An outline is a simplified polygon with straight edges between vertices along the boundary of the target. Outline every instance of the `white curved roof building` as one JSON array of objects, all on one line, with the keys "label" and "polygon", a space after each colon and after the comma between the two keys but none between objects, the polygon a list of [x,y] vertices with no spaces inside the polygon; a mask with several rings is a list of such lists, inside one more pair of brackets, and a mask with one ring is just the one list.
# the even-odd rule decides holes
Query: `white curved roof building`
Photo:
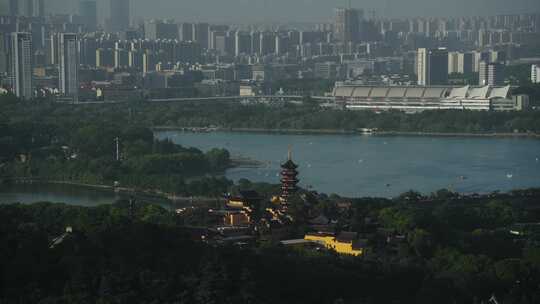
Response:
[{"label": "white curved roof building", "polygon": [[426,110],[445,109],[476,110],[512,110],[521,109],[523,105],[518,106],[515,99],[510,94],[510,86],[500,87],[485,86],[477,87],[468,86],[460,87],[436,86],[375,86],[341,85],[334,88],[333,96],[336,103],[342,104],[349,109],[360,109],[380,111],[385,110],[400,110],[410,112],[414,112]]}]

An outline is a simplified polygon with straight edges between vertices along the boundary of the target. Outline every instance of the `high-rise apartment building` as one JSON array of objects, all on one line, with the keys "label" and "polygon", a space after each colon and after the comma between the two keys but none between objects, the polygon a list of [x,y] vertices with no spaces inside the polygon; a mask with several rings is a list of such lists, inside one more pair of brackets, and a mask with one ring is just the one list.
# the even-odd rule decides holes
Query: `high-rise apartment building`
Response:
[{"label": "high-rise apartment building", "polygon": [[3,75],[7,73],[9,69],[8,68],[8,46],[7,35],[1,32],[0,33],[0,75]]},{"label": "high-rise apartment building", "polygon": [[238,56],[242,54],[250,54],[252,53],[251,46],[251,37],[249,33],[240,31],[236,31],[235,36],[235,55]]},{"label": "high-rise apartment building", "polygon": [[209,24],[207,23],[198,23],[194,25],[193,30],[193,35],[194,41],[198,42],[201,47],[205,49],[209,49]]},{"label": "high-rise apartment building", "polygon": [[448,55],[448,73],[449,75],[455,73],[460,73],[459,70],[460,69],[459,62],[459,57],[460,53],[458,52],[449,52]]},{"label": "high-rise apartment building", "polygon": [[492,85],[490,86],[502,85],[504,82],[504,65],[497,63],[489,63],[485,61],[481,61],[479,67],[479,85]]},{"label": "high-rise apartment building", "polygon": [[360,25],[363,18],[363,11],[361,10],[350,8],[335,8],[335,18],[334,31],[335,39],[342,43],[351,42],[355,42],[359,41],[360,37]]},{"label": "high-rise apartment building", "polygon": [[540,65],[532,65],[531,68],[531,82],[534,83],[540,83]]},{"label": "high-rise apartment building", "polygon": [[78,40],[76,34],[68,33],[58,33],[58,50],[59,86],[60,92],[65,96],[72,97],[74,102],[78,101],[79,83],[79,63]]},{"label": "high-rise apartment building", "polygon": [[446,85],[448,81],[448,52],[446,48],[431,49],[419,48],[417,52],[416,61],[416,70],[418,78],[418,85],[423,85],[427,86],[432,85]]},{"label": "high-rise apartment building", "polygon": [[25,99],[29,99],[33,97],[33,82],[32,75],[33,71],[32,64],[32,37],[30,33],[22,32],[16,32],[11,34],[9,59],[10,63],[10,76],[12,88],[13,91],[16,96]]},{"label": "high-rise apartment building", "polygon": [[473,72],[473,53],[449,52],[448,55],[448,74],[456,73],[465,74],[469,74]]},{"label": "high-rise apartment building", "polygon": [[194,27],[192,23],[182,23],[179,28],[179,37],[180,41],[193,41],[194,39],[193,37]]},{"label": "high-rise apartment building", "polygon": [[130,0],[110,0],[110,15],[109,26],[111,31],[115,32],[119,32],[124,31],[128,29],[130,25]]},{"label": "high-rise apartment building", "polygon": [[427,71],[428,73],[427,64],[427,55],[428,49],[424,48],[419,48],[416,53],[416,58],[415,62],[416,64],[417,84],[423,86],[427,85]]},{"label": "high-rise apartment building", "polygon": [[145,23],[144,28],[145,38],[150,40],[163,39],[170,39],[174,40],[179,38],[179,28],[177,24],[173,22],[160,20],[152,20]]},{"label": "high-rise apartment building", "polygon": [[80,0],[79,5],[79,14],[81,17],[83,24],[86,28],[87,31],[92,32],[96,30],[98,21],[97,18],[97,5],[96,0]]},{"label": "high-rise apartment building", "polygon": [[274,54],[276,50],[275,49],[276,43],[275,45],[276,33],[274,32],[262,32],[260,36],[260,40],[259,47],[260,47],[259,54],[264,55]]}]

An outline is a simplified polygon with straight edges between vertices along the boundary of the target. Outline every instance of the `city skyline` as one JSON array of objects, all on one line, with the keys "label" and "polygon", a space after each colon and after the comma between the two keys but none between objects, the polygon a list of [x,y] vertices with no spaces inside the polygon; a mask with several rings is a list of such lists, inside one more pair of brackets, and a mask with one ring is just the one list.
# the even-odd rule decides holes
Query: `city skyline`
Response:
[{"label": "city skyline", "polygon": [[[230,0],[225,4],[211,0],[199,1],[187,0],[180,3],[170,0],[158,0],[159,5],[154,1],[150,5],[148,1],[138,0],[132,0],[131,16],[136,19],[141,18],[173,18],[181,21],[192,22],[196,21],[238,23],[323,22],[332,20],[334,7],[348,7],[348,1],[344,0],[330,2],[319,0],[302,0],[290,2],[283,0],[270,1],[266,0],[249,1],[245,0]],[[373,0],[366,1],[351,1],[352,7],[365,10],[367,17],[371,17],[374,11],[377,17],[445,17],[503,14],[524,13],[536,12],[540,11],[540,2],[533,0],[519,0],[511,3],[501,0],[475,0],[471,1],[461,0],[449,2],[441,0],[410,0],[404,5],[396,0],[377,1]],[[58,0],[49,0],[47,4],[46,13],[56,12],[78,14],[78,1]],[[97,0],[98,12],[98,21],[103,24],[110,15],[109,0]],[[3,8],[8,9],[8,0],[2,0]],[[308,6],[310,11],[305,11]]]}]

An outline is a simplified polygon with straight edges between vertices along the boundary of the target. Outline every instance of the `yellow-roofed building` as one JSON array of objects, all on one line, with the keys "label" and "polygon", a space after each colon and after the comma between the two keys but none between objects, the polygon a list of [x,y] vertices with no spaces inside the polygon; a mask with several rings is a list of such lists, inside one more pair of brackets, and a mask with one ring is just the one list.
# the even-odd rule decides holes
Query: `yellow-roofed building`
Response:
[{"label": "yellow-roofed building", "polygon": [[332,233],[309,233],[305,235],[304,239],[315,242],[325,246],[328,249],[336,251],[337,253],[351,255],[355,256],[359,256],[363,254],[363,247],[358,246],[357,237],[357,233],[353,232],[342,232],[337,236]]}]

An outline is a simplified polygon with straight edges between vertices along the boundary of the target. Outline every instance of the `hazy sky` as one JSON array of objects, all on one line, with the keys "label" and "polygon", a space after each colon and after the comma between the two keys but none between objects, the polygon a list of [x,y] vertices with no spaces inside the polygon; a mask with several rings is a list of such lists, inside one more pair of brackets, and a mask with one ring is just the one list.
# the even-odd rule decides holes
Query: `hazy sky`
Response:
[{"label": "hazy sky", "polygon": [[[323,22],[331,19],[334,6],[347,6],[348,0],[132,0],[132,16],[175,18],[179,20],[246,23],[257,22],[318,21]],[[485,15],[509,13],[540,12],[540,0],[351,0],[354,7],[367,9],[366,11],[376,9],[377,15],[398,16],[446,16],[469,15]],[[78,0],[47,0],[50,4],[49,11],[70,12],[76,11]],[[109,0],[98,0],[102,16],[108,14],[107,4]]]}]

